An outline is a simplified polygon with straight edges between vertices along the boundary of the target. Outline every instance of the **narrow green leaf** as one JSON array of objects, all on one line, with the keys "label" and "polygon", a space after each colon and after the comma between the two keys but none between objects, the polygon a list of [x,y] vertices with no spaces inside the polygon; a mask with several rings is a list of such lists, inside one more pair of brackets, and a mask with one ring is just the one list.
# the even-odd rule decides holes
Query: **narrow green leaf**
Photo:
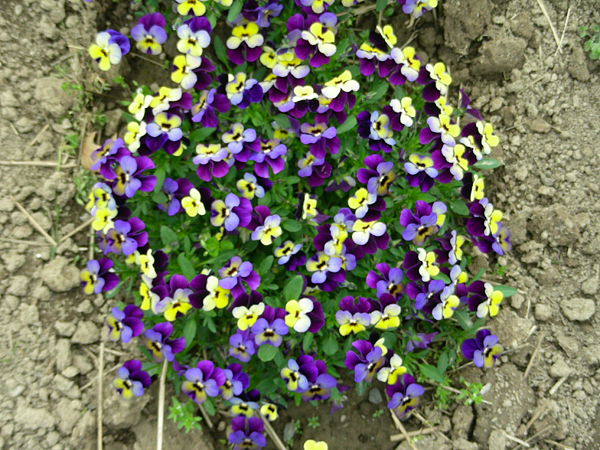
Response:
[{"label": "narrow green leaf", "polygon": [[440,356],[438,360],[437,367],[438,370],[442,373],[444,373],[448,367],[449,359],[448,351],[444,351]]},{"label": "narrow green leaf", "polygon": [[325,354],[330,356],[335,354],[338,350],[339,347],[337,342],[333,334],[328,334],[328,335],[323,344],[323,350]]},{"label": "narrow green leaf", "polygon": [[200,143],[206,139],[211,134],[217,129],[215,128],[198,128],[193,131],[189,134],[189,138],[190,140],[195,142]]},{"label": "narrow green leaf", "polygon": [[258,271],[259,275],[263,276],[265,274],[269,271],[272,265],[274,259],[274,255],[270,255],[262,261],[259,267]]},{"label": "narrow green leaf", "polygon": [[186,348],[190,346],[190,345],[193,341],[196,334],[197,324],[196,325],[196,320],[193,318],[188,318],[183,330],[183,336],[185,339]]},{"label": "narrow green leaf", "polygon": [[454,200],[450,202],[450,206],[451,210],[457,214],[465,216],[468,216],[470,213],[468,208],[464,202],[459,200]]},{"label": "narrow green leaf", "polygon": [[435,367],[431,365],[427,364],[418,364],[419,369],[422,374],[427,378],[439,383],[443,383],[446,381],[446,377]]},{"label": "narrow green leaf", "polygon": [[296,232],[301,230],[302,229],[302,225],[298,222],[297,221],[288,219],[289,220],[285,220],[282,224],[282,227],[286,230],[292,232]]},{"label": "narrow green leaf", "polygon": [[495,159],[491,158],[483,158],[472,166],[473,167],[484,170],[491,170],[496,168],[502,165],[503,164],[499,161]]},{"label": "narrow green leaf", "polygon": [[213,404],[211,399],[206,399],[208,400],[204,402],[203,405],[206,411],[210,416],[214,416],[216,412],[216,410],[214,404]]},{"label": "narrow green leaf", "polygon": [[238,14],[242,11],[243,5],[243,1],[241,0],[236,0],[232,5],[229,10],[227,17],[227,22],[232,22],[237,18]]},{"label": "narrow green leaf", "polygon": [[337,128],[337,136],[339,136],[351,130],[357,125],[357,121],[355,116],[350,116],[348,117],[347,117],[343,124],[339,125],[341,126]]},{"label": "narrow green leaf", "polygon": [[293,299],[298,300],[302,292],[304,282],[302,276],[296,275],[287,283],[283,290],[283,294],[285,301]]},{"label": "narrow green leaf", "polygon": [[184,254],[180,254],[177,259],[180,267],[182,271],[182,273],[186,278],[189,281],[194,278],[197,274],[196,271],[190,261],[186,258]]},{"label": "narrow green leaf", "polygon": [[480,279],[484,272],[484,270],[482,267],[476,274],[472,280],[471,279],[471,283],[476,281]]},{"label": "narrow green leaf", "polygon": [[221,39],[217,36],[215,34],[215,36],[211,38],[214,43],[214,47],[215,55],[216,53],[218,59],[229,69],[229,61],[227,57],[227,50],[224,44]]},{"label": "narrow green leaf", "polygon": [[267,362],[273,360],[275,356],[278,351],[278,348],[270,345],[265,344],[260,346],[258,352],[259,359],[264,362]]},{"label": "narrow green leaf", "polygon": [[462,328],[467,331],[471,329],[473,326],[472,320],[470,318],[468,313],[464,310],[455,310],[453,316],[456,317],[458,323],[461,327]]},{"label": "narrow green leaf", "polygon": [[161,239],[164,245],[168,245],[172,243],[173,242],[178,241],[178,237],[176,233],[168,227],[163,225],[160,229]]},{"label": "narrow green leaf", "polygon": [[449,285],[451,282],[450,278],[446,275],[444,273],[440,272],[435,276],[432,277],[432,279],[437,280],[441,280],[447,285]]},{"label": "narrow green leaf", "polygon": [[289,116],[287,116],[283,114],[279,114],[274,117],[274,120],[276,123],[280,128],[284,128],[286,129],[291,127],[290,121],[288,117]]},{"label": "narrow green leaf", "polygon": [[503,296],[506,298],[510,297],[517,293],[517,289],[513,287],[501,285],[495,285],[494,284],[493,289],[502,292]]},{"label": "narrow green leaf", "polygon": [[308,354],[309,350],[310,352],[311,345],[313,341],[314,336],[313,333],[305,333],[302,344],[303,351]]},{"label": "narrow green leaf", "polygon": [[387,3],[387,0],[377,0],[376,5],[376,11],[378,11],[378,12],[382,10],[386,7]]},{"label": "narrow green leaf", "polygon": [[387,81],[378,85],[374,90],[372,95],[368,100],[369,103],[375,102],[381,98],[386,94],[389,87],[389,83]]}]

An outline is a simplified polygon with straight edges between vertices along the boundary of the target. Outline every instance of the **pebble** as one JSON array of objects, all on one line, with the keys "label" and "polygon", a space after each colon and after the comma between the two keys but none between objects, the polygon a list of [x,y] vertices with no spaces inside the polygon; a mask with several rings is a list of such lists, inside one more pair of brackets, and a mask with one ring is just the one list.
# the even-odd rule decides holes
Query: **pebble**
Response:
[{"label": "pebble", "polygon": [[521,181],[523,181],[527,178],[528,174],[528,170],[526,166],[524,165],[520,165],[514,173],[515,178],[516,178]]},{"label": "pebble", "polygon": [[83,321],[78,324],[77,329],[74,334],[71,340],[74,344],[91,344],[97,342],[99,339],[99,330],[93,322],[87,321]]},{"label": "pebble", "polygon": [[561,358],[555,363],[550,367],[549,372],[550,376],[554,377],[559,378],[569,375],[572,371],[571,367]]},{"label": "pebble", "polygon": [[65,337],[72,337],[76,330],[76,325],[70,322],[66,322],[58,321],[56,322],[55,322],[54,326],[60,336]]},{"label": "pebble", "polygon": [[570,298],[561,301],[560,305],[563,312],[568,319],[572,321],[587,321],[595,314],[595,305],[594,300],[582,298],[576,298],[570,299]]},{"label": "pebble", "polygon": [[545,304],[538,304],[540,303],[536,304],[534,314],[536,319],[542,321],[547,321],[552,317],[553,313],[553,311],[551,307]]},{"label": "pebble", "polygon": [[375,405],[379,404],[383,401],[381,393],[378,388],[373,387],[375,388],[370,389],[368,398],[370,403],[375,404]]},{"label": "pebble", "polygon": [[581,289],[584,294],[593,295],[597,293],[599,288],[599,285],[598,280],[595,276],[584,281],[581,285]]},{"label": "pebble", "polygon": [[57,374],[54,378],[53,382],[55,387],[66,396],[72,399],[76,399],[81,397],[81,392],[78,386],[73,381],[66,378],[60,374]]},{"label": "pebble", "polygon": [[524,302],[525,301],[524,296],[519,293],[515,293],[511,298],[510,303],[511,301],[511,306],[515,309],[520,309]]},{"label": "pebble", "polygon": [[85,299],[76,307],[76,311],[85,314],[89,314],[93,312],[94,308],[90,300],[89,299]]}]

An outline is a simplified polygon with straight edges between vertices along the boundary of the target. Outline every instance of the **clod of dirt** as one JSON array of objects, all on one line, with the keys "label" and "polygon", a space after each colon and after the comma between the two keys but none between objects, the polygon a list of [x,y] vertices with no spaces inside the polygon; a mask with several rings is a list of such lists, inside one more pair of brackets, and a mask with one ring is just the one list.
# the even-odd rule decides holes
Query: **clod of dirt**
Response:
[{"label": "clod of dirt", "polygon": [[525,61],[525,50],[527,46],[526,41],[517,37],[505,36],[496,38],[490,41],[484,42],[480,50],[480,55],[471,67],[471,73],[477,76],[490,77],[500,76],[504,73],[509,73],[514,69],[521,68]]},{"label": "clod of dirt", "polygon": [[572,299],[566,299],[561,301],[560,305],[563,312],[568,319],[572,321],[587,321],[595,314],[595,305],[594,300],[582,298],[574,298]]},{"label": "clod of dirt", "polygon": [[53,77],[45,77],[37,80],[34,95],[35,100],[41,103],[42,109],[49,115],[53,117],[58,117],[66,114],[68,110],[72,107],[74,101],[74,97],[62,89],[63,80]]},{"label": "clod of dirt", "polygon": [[444,33],[446,45],[455,51],[460,54],[467,55],[471,42],[481,36],[491,21],[493,5],[489,0],[464,0],[460,1],[445,2],[442,4],[445,16],[444,23]]},{"label": "clod of dirt", "polygon": [[91,322],[87,321],[83,321],[78,324],[77,329],[74,334],[71,341],[76,344],[90,344],[94,343],[98,341],[100,337],[98,328]]},{"label": "clod of dirt", "polygon": [[55,292],[65,292],[71,290],[79,285],[79,270],[73,265],[69,264],[69,259],[59,256],[50,262],[42,269],[41,274],[42,279],[51,290]]},{"label": "clod of dirt", "polygon": [[577,80],[582,81],[588,81],[590,78],[590,74],[587,65],[586,55],[581,47],[578,46],[573,49],[570,59],[570,64],[567,65],[568,70],[570,75]]}]

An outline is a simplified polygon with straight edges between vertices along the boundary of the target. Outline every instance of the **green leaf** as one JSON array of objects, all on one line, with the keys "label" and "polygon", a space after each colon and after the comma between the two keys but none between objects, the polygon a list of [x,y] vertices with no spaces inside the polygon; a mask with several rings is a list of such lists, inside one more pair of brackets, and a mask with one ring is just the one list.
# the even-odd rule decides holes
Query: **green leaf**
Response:
[{"label": "green leaf", "polygon": [[462,328],[467,331],[471,329],[473,325],[471,318],[470,318],[468,313],[464,310],[455,310],[453,316],[456,317],[458,323],[461,327]]},{"label": "green leaf", "polygon": [[161,191],[158,191],[153,193],[152,198],[153,201],[158,204],[163,204],[167,202],[169,200],[168,199],[165,193]]},{"label": "green leaf", "polygon": [[464,202],[459,200],[454,200],[450,202],[450,206],[451,210],[457,214],[465,216],[468,216],[470,213],[468,208]]},{"label": "green leaf", "polygon": [[290,232],[296,232],[301,230],[302,229],[302,225],[298,222],[297,221],[288,219],[289,220],[285,220],[282,224],[282,227],[286,230]]},{"label": "green leaf", "polygon": [[214,50],[216,54],[218,59],[229,68],[229,62],[227,56],[227,50],[221,39],[217,36],[214,36],[213,40],[214,44]]},{"label": "green leaf", "polygon": [[499,161],[495,159],[491,158],[483,158],[472,166],[473,167],[484,170],[491,170],[496,168],[502,165],[503,164]]},{"label": "green leaf", "polygon": [[431,365],[427,364],[418,364],[419,369],[422,374],[428,379],[432,380],[439,383],[443,383],[446,381],[446,377],[435,367]]},{"label": "green leaf", "polygon": [[348,38],[344,38],[346,39],[343,39],[338,43],[336,48],[336,52],[333,57],[334,61],[338,59],[346,50],[350,41],[350,39]]},{"label": "green leaf", "polygon": [[267,362],[273,360],[278,351],[278,348],[270,345],[265,344],[260,346],[258,352],[259,359],[264,362]]},{"label": "green leaf", "polygon": [[476,274],[472,280],[471,279],[471,283],[476,281],[480,279],[484,272],[484,270],[482,267]]},{"label": "green leaf", "polygon": [[313,333],[306,332],[304,338],[303,337],[302,347],[304,352],[307,353],[310,351],[311,345],[313,341],[314,336]]},{"label": "green leaf", "polygon": [[293,299],[298,300],[302,292],[304,280],[301,275],[296,275],[287,283],[283,290],[283,294],[285,301]]},{"label": "green leaf", "polygon": [[291,127],[290,121],[288,117],[289,116],[287,116],[283,114],[279,114],[274,117],[274,120],[278,126],[278,127],[287,129]]},{"label": "green leaf", "polygon": [[[161,189],[163,185],[165,177],[166,177],[166,172],[164,168],[163,167],[159,167],[154,173],[156,177],[156,184],[154,190],[154,194],[161,192]],[[166,195],[165,197],[165,202],[166,200]],[[161,202],[156,202],[159,203],[163,203]]]},{"label": "green leaf", "polygon": [[340,125],[337,129],[337,136],[339,136],[354,128],[357,124],[357,121],[355,116],[350,116],[348,117],[347,117],[343,124]]},{"label": "green leaf", "polygon": [[190,261],[186,258],[184,254],[180,254],[177,259],[180,267],[182,271],[182,273],[186,278],[189,281],[194,278],[197,274],[196,271]]},{"label": "green leaf", "polygon": [[377,0],[376,5],[376,11],[380,11],[384,9],[387,5],[387,0]]},{"label": "green leaf", "polygon": [[206,399],[208,400],[204,402],[203,405],[206,411],[209,415],[214,416],[216,412],[215,407],[210,399]]},{"label": "green leaf", "polygon": [[370,103],[374,102],[380,99],[381,98],[386,94],[389,87],[389,83],[387,81],[378,85],[374,90],[368,101]]},{"label": "green leaf", "polygon": [[495,285],[494,284],[493,289],[502,292],[503,296],[506,298],[510,297],[517,293],[517,289],[513,287],[501,285]]},{"label": "green leaf", "polygon": [[442,373],[444,373],[448,367],[449,359],[448,351],[444,351],[440,356],[438,360],[437,366],[438,370]]},{"label": "green leaf", "polygon": [[178,237],[176,233],[168,227],[163,225],[160,229],[161,239],[164,245],[168,245],[172,243],[173,242],[178,241]]},{"label": "green leaf", "polygon": [[185,339],[185,345],[187,349],[193,341],[196,334],[197,324],[196,325],[196,320],[193,319],[195,318],[188,318],[183,330],[183,336]]},{"label": "green leaf", "polygon": [[300,178],[296,176],[287,176],[284,182],[285,185],[292,185],[298,183],[300,180]]},{"label": "green leaf", "polygon": [[362,396],[366,391],[367,387],[367,383],[364,381],[359,382],[361,383],[356,384],[355,388],[358,396]]},{"label": "green leaf", "polygon": [[211,134],[217,129],[215,128],[200,128],[193,131],[189,134],[189,138],[190,140],[198,143],[204,141]]},{"label": "green leaf", "polygon": [[335,354],[338,350],[338,344],[333,334],[330,333],[325,340],[322,347],[325,354],[330,356]]},{"label": "green leaf", "polygon": [[441,280],[447,285],[451,284],[451,282],[450,278],[446,275],[443,273],[441,272],[437,274],[438,275],[432,277],[432,279],[437,280]]},{"label": "green leaf", "polygon": [[263,276],[263,275],[267,273],[271,267],[274,259],[274,255],[270,255],[262,261],[259,267],[258,271],[259,275]]},{"label": "green leaf", "polygon": [[229,10],[227,17],[227,22],[232,22],[236,19],[238,15],[242,10],[243,5],[243,1],[241,0],[236,0],[232,5]]}]

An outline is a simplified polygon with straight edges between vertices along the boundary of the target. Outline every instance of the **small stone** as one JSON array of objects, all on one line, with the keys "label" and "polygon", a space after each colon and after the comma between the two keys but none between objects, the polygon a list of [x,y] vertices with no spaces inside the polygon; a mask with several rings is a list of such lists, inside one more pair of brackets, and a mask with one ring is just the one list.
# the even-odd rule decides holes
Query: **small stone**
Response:
[{"label": "small stone", "polygon": [[511,305],[514,309],[520,309],[523,304],[525,300],[523,296],[519,293],[515,293],[510,299]]},{"label": "small stone", "polygon": [[553,314],[553,310],[552,309],[549,305],[538,303],[537,305],[536,303],[534,314],[536,319],[542,321],[547,321],[551,318]]},{"label": "small stone", "polygon": [[17,402],[18,404],[14,420],[16,423],[21,425],[26,429],[34,430],[38,429],[51,428],[56,424],[56,418],[49,412],[45,409],[41,408],[37,409],[28,407],[24,400],[21,402]]},{"label": "small stone", "polygon": [[571,337],[566,336],[561,332],[557,332],[556,336],[559,345],[565,352],[569,357],[573,358],[577,356],[579,352],[579,345],[576,339]]},{"label": "small stone", "polygon": [[378,388],[373,387],[375,388],[370,389],[369,392],[369,396],[368,398],[370,403],[375,404],[375,405],[379,404],[383,401],[381,393]]},{"label": "small stone", "polygon": [[42,269],[41,274],[42,279],[51,290],[55,292],[66,292],[80,285],[79,274],[79,270],[73,265],[70,264],[66,257],[58,256],[50,262]]},{"label": "small stone", "polygon": [[84,375],[90,372],[93,368],[92,364],[86,356],[82,355],[75,354],[73,358],[73,365],[79,370],[80,374]]},{"label": "small stone", "polygon": [[38,32],[48,39],[52,40],[56,40],[60,35],[59,31],[55,24],[48,15],[43,15],[41,20],[37,28]]},{"label": "small stone", "polygon": [[28,293],[30,282],[29,278],[23,275],[19,275],[12,277],[11,283],[6,293],[9,294],[20,297],[24,297],[28,295]]},{"label": "small stone", "polygon": [[551,125],[542,119],[538,117],[537,117],[527,124],[532,132],[533,131],[537,133],[548,133],[551,129]]},{"label": "small stone", "polygon": [[597,293],[599,288],[599,285],[598,280],[595,276],[584,281],[581,285],[581,289],[584,294],[593,295]]},{"label": "small stone", "polygon": [[10,390],[8,393],[9,396],[13,398],[17,398],[18,397],[23,393],[26,388],[26,386],[21,384],[22,385],[18,385]]},{"label": "small stone", "polygon": [[85,299],[76,307],[76,311],[85,314],[89,314],[93,312],[94,310],[93,306],[90,300],[89,299]]},{"label": "small stone", "polygon": [[73,382],[75,381],[70,380],[59,374],[57,374],[54,378],[53,382],[55,387],[61,392],[68,397],[72,399],[77,399],[81,397],[81,392],[78,386]]},{"label": "small stone", "polygon": [[293,420],[289,422],[284,426],[283,435],[283,437],[284,441],[288,441],[292,439],[295,433],[295,423]]},{"label": "small stone", "polygon": [[60,439],[60,435],[58,432],[52,431],[53,432],[48,433],[46,437],[46,443],[51,447],[58,443]]},{"label": "small stone", "polygon": [[69,366],[64,370],[60,373],[66,378],[73,378],[79,374],[79,370],[74,366]]},{"label": "small stone", "polygon": [[566,376],[570,374],[572,370],[566,362],[561,358],[550,367],[549,372],[550,376],[554,377],[559,378]]},{"label": "small stone", "polygon": [[[20,103],[11,90],[8,90],[0,94],[0,105],[6,107],[14,107],[18,108],[22,105]],[[2,201],[9,201],[12,205],[12,200],[6,196]]]},{"label": "small stone", "polygon": [[77,400],[70,401],[65,398],[61,399],[56,408],[56,411],[61,419],[58,424],[60,431],[66,435],[69,435],[81,417],[80,411],[82,408],[81,402]]},{"label": "small stone", "polygon": [[26,117],[23,117],[20,119],[14,124],[16,129],[21,133],[28,133],[32,131],[35,125],[35,122],[34,122],[30,119]]},{"label": "small stone", "polygon": [[31,296],[35,299],[43,301],[49,301],[52,295],[50,291],[47,287],[43,285],[38,285],[34,290]]},{"label": "small stone", "polygon": [[40,103],[43,110],[50,115],[54,117],[59,117],[67,113],[68,110],[72,107],[75,97],[61,89],[63,83],[61,79],[53,77],[45,77],[37,80],[35,84],[34,98]]},{"label": "small stone", "polygon": [[71,339],[72,343],[79,344],[91,344],[96,342],[99,340],[100,334],[98,329],[94,323],[89,321],[82,321],[77,325],[77,329]]},{"label": "small stone", "polygon": [[514,173],[515,178],[516,178],[521,181],[523,181],[527,178],[528,174],[528,170],[526,166],[522,164],[521,164]]},{"label": "small stone", "polygon": [[560,305],[563,312],[568,319],[572,321],[585,321],[590,319],[595,314],[595,305],[594,300],[582,298],[574,298],[572,299],[566,299],[561,301]]},{"label": "small stone", "polygon": [[60,337],[72,337],[76,330],[76,326],[74,323],[68,322],[56,321],[58,322],[55,322],[54,326],[58,333]]},{"label": "small stone", "polygon": [[501,430],[493,430],[490,435],[488,442],[488,450],[505,450],[507,445],[506,434]]},{"label": "small stone", "polygon": [[72,363],[72,355],[71,346],[69,340],[65,339],[59,339],[55,345],[54,352],[56,356],[56,366],[58,371],[62,371],[67,369]]}]

